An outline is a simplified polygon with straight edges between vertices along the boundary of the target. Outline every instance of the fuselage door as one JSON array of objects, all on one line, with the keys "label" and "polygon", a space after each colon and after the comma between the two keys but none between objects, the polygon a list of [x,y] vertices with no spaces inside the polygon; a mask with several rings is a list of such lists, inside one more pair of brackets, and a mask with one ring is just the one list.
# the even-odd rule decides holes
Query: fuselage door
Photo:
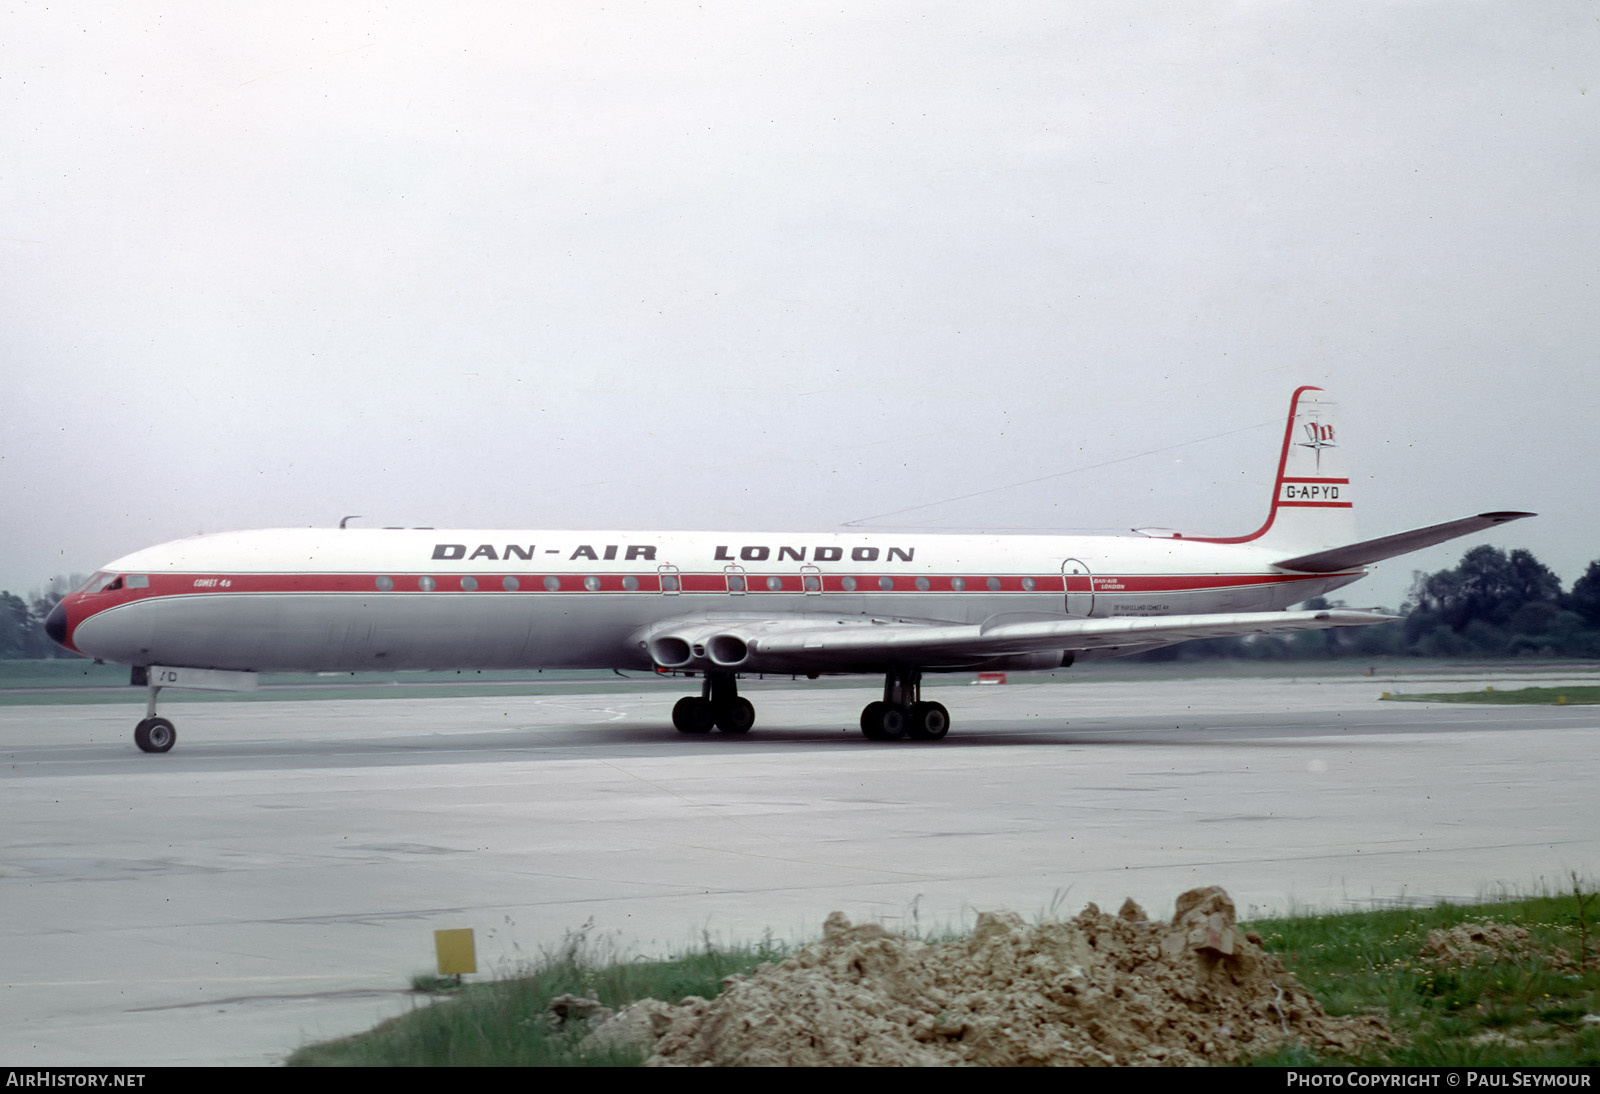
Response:
[{"label": "fuselage door", "polygon": [[819,595],[822,590],[822,583],[821,570],[816,566],[808,563],[800,568],[803,591],[808,595]]},{"label": "fuselage door", "polygon": [[743,567],[736,565],[732,565],[724,567],[727,590],[732,595],[744,595],[747,589],[747,580]]},{"label": "fuselage door", "polygon": [[1094,604],[1092,576],[1087,565],[1078,559],[1067,559],[1061,564],[1065,589],[1065,610],[1068,615],[1086,617],[1092,615]]},{"label": "fuselage door", "polygon": [[666,564],[658,567],[661,593],[671,595],[678,594],[681,590],[681,577],[677,566]]}]

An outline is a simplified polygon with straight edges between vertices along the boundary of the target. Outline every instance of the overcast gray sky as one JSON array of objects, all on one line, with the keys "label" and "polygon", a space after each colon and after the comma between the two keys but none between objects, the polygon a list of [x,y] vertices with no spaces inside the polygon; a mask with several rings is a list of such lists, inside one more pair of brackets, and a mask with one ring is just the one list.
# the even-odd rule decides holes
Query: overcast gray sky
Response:
[{"label": "overcast gray sky", "polygon": [[[1590,1],[1406,3],[713,3],[12,4],[0,36],[0,273],[5,337],[0,346],[0,586],[24,591],[140,547],[205,530],[331,524],[352,513],[371,525],[817,529],[921,505],[868,526],[1249,532],[1263,517],[1288,394],[1308,382],[1337,394],[1358,478],[1361,534],[1374,536],[1494,508],[1540,511],[1485,541],[1531,548],[1569,583],[1600,550],[1597,459],[1600,225],[1600,8]],[[1348,594],[1357,603],[1397,603],[1413,570],[1453,565],[1465,543],[1393,561]]]}]

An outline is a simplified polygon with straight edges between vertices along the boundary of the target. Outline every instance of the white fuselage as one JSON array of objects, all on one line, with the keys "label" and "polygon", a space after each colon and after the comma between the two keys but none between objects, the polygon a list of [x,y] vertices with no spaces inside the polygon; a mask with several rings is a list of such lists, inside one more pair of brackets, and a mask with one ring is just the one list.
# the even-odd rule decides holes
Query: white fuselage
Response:
[{"label": "white fuselage", "polygon": [[1365,571],[1312,574],[1283,571],[1258,545],[1169,538],[903,534],[276,529],[200,536],[139,551],[108,564],[101,579],[66,599],[67,644],[90,657],[131,664],[265,671],[338,671],[560,667],[649,669],[654,661],[641,635],[666,619],[857,618],[967,624],[1010,619],[1148,617],[1280,610],[1357,580]]}]

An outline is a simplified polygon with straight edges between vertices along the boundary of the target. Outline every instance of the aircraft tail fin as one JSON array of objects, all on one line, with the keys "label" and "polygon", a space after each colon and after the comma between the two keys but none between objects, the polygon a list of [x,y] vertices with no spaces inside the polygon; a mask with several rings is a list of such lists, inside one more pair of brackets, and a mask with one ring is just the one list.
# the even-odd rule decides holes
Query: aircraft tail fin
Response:
[{"label": "aircraft tail fin", "polygon": [[1265,523],[1252,534],[1230,538],[1184,537],[1212,543],[1242,543],[1281,544],[1286,551],[1328,547],[1354,539],[1353,497],[1345,450],[1335,424],[1336,406],[1319,387],[1303,386],[1293,392],[1270,507]]},{"label": "aircraft tail fin", "polygon": [[1273,565],[1305,573],[1333,573],[1366,565],[1536,514],[1514,511],[1491,512],[1370,540],[1354,541],[1353,499],[1346,452],[1335,425],[1335,404],[1318,387],[1302,386],[1292,396],[1271,504],[1266,521],[1257,531],[1243,537],[1202,539],[1214,543],[1254,543],[1261,547],[1281,549],[1286,557]]}]

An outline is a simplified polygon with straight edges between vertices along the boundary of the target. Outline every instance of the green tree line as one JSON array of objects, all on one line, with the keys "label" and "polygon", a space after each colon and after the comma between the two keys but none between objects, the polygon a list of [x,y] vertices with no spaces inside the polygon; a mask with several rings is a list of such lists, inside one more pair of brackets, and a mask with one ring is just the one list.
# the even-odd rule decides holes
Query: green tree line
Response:
[{"label": "green tree line", "polygon": [[0,660],[71,658],[76,656],[53,643],[45,634],[43,624],[49,612],[69,590],[79,583],[79,579],[58,578],[52,581],[45,591],[35,593],[25,599],[8,591],[0,590]]},{"label": "green tree line", "polygon": [[[1269,660],[1402,657],[1451,658],[1600,658],[1600,558],[1592,562],[1569,589],[1528,550],[1479,546],[1468,550],[1457,567],[1428,574],[1417,572],[1396,622],[1365,627],[1301,632],[1286,636],[1256,636],[1195,641],[1141,655],[1144,660],[1163,661],[1222,658]],[[1312,609],[1345,606],[1343,602],[1316,598],[1303,606]]]}]

